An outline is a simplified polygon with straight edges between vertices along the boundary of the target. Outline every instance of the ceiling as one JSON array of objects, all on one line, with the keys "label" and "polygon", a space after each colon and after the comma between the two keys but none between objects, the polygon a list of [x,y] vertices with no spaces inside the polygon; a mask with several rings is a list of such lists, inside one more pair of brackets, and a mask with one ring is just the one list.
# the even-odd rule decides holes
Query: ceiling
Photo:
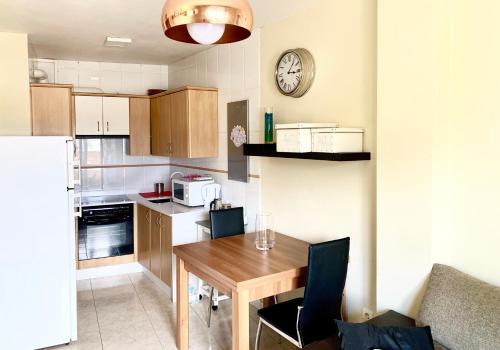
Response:
[{"label": "ceiling", "polygon": [[[9,32],[24,32],[29,34],[30,48],[30,57],[60,59],[136,63],[167,64],[207,48],[202,46],[175,42],[165,37],[162,31],[160,17],[164,0],[89,0],[79,1],[57,0],[0,0],[0,31]],[[255,27],[260,27],[285,18],[312,6],[315,1],[307,0],[249,0],[254,12]],[[132,45],[127,48],[110,48],[103,45],[106,36],[129,37],[133,39]]]}]

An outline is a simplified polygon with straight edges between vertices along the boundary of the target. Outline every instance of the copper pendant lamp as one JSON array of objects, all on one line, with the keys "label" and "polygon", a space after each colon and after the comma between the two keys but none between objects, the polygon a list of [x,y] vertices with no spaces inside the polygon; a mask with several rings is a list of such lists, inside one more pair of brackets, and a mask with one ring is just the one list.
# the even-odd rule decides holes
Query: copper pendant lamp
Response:
[{"label": "copper pendant lamp", "polygon": [[231,43],[243,40],[247,38],[251,35],[253,24],[253,17],[252,10],[247,0],[166,0],[162,13],[162,24],[165,35],[171,39],[182,42],[197,44],[222,44]]}]

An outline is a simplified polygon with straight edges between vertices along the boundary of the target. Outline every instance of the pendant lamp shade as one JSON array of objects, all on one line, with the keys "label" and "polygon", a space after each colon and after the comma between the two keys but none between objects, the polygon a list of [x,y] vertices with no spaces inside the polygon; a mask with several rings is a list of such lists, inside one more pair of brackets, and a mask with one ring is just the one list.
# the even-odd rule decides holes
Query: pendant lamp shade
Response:
[{"label": "pendant lamp shade", "polygon": [[243,40],[247,38],[251,35],[253,24],[253,17],[252,10],[247,0],[166,0],[162,13],[162,24],[165,35],[171,39],[182,42],[197,44],[222,44],[231,43]]}]

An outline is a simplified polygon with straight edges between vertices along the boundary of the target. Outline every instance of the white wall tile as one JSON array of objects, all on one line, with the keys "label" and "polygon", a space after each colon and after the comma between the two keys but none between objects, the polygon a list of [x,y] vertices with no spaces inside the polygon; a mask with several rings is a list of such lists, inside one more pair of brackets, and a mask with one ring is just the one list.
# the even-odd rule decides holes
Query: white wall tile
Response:
[{"label": "white wall tile", "polygon": [[161,76],[161,72],[159,73],[142,73],[142,92],[143,90],[145,94],[148,89],[160,89],[162,84]]},{"label": "white wall tile", "polygon": [[81,70],[95,71],[99,71],[100,70],[100,66],[99,62],[83,61],[78,61],[78,68]]},{"label": "white wall tile", "polygon": [[144,184],[144,174],[146,170],[147,172],[147,168],[138,167],[134,167],[132,168],[125,168],[124,173],[125,178],[125,182],[124,184],[125,188],[129,190],[136,189],[142,189],[145,187]]},{"label": "white wall tile", "polygon": [[57,68],[73,68],[77,69],[78,67],[78,61],[64,60],[55,60]]},{"label": "white wall tile", "polygon": [[231,65],[230,63],[231,71],[231,90],[243,90],[245,86],[244,81],[245,59],[245,51],[244,47],[231,46],[230,53],[231,51]]},{"label": "white wall tile", "polygon": [[197,72],[196,85],[203,86],[207,86],[207,55],[206,51],[203,51],[196,55],[196,70]]},{"label": "white wall tile", "polygon": [[231,52],[230,45],[223,45],[218,47],[218,88],[222,90],[222,91],[231,89]]},{"label": "white wall tile", "polygon": [[87,88],[100,88],[100,72],[97,70],[86,70],[79,69],[78,74],[78,87]]},{"label": "white wall tile", "polygon": [[59,68],[56,72],[56,82],[62,84],[71,84],[75,86],[78,86],[78,70],[73,68],[66,68],[62,67],[64,68]]},{"label": "white wall tile", "polygon": [[122,81],[122,72],[120,71],[106,70],[101,72],[101,82],[100,87],[103,91],[111,93],[119,93],[122,89],[123,82]]},{"label": "white wall tile", "polygon": [[141,72],[138,72],[124,71],[122,77],[123,81],[122,90],[124,93],[137,94],[142,94],[146,92],[143,89],[142,75]]},{"label": "white wall tile", "polygon": [[147,65],[143,64],[142,66],[141,64],[141,70],[144,74],[145,73],[161,74],[161,66],[159,65]]},{"label": "white wall tile", "polygon": [[122,71],[127,72],[135,72],[140,73],[141,71],[141,65],[139,64],[122,64]]},{"label": "white wall tile", "polygon": [[260,36],[258,30],[253,32],[251,37],[248,39],[244,48],[244,69],[245,89],[251,89],[258,88],[260,85]]},{"label": "white wall tile", "polygon": [[210,87],[218,87],[218,49],[219,48],[215,47],[207,51],[207,64],[206,85]]},{"label": "white wall tile", "polygon": [[124,69],[122,69],[122,64],[118,63],[102,62],[99,63],[100,69],[102,71],[113,71],[120,72]]}]

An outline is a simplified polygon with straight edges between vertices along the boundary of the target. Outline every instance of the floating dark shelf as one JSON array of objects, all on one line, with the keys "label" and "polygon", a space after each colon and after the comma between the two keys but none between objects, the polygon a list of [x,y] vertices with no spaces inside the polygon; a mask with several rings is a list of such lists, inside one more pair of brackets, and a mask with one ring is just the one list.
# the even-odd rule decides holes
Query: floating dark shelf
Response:
[{"label": "floating dark shelf", "polygon": [[350,161],[371,160],[371,152],[360,152],[338,153],[317,153],[319,152],[302,153],[276,152],[276,144],[244,144],[244,155],[249,156],[271,157],[282,158],[307,159],[315,160],[336,161]]}]

